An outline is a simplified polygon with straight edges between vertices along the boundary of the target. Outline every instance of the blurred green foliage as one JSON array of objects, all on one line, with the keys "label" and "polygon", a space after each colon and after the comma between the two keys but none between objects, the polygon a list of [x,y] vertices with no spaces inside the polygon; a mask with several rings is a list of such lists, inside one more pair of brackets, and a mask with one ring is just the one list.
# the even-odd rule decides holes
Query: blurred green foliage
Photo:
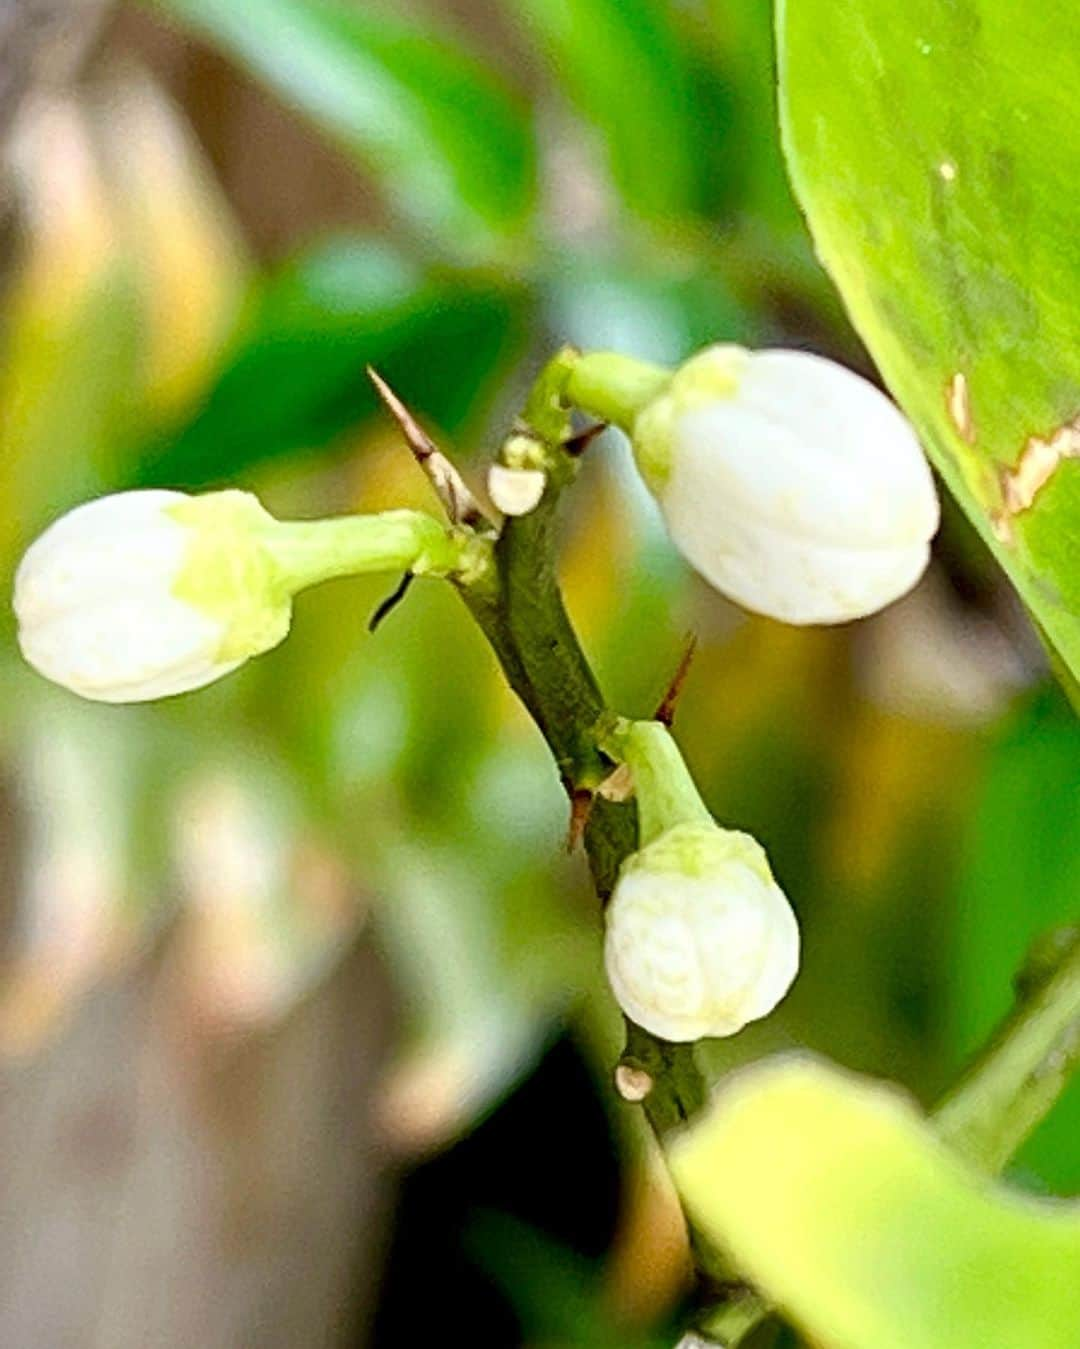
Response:
[{"label": "blurred green foliage", "polygon": [[534,192],[533,145],[525,109],[483,65],[447,36],[368,5],[361,7],[333,0],[160,0],[163,8],[206,34],[265,81],[376,175],[388,198],[414,228],[466,257],[498,252],[503,241],[515,243],[528,222]]},{"label": "blurred green foliage", "polygon": [[431,363],[432,378],[424,383],[425,410],[442,426],[455,430],[475,412],[505,364],[505,355],[521,345],[522,296],[494,283],[462,277],[439,281],[412,259],[379,240],[345,236],[312,246],[269,275],[252,299],[249,313],[203,406],[170,434],[141,450],[133,479],[140,484],[203,487],[267,461],[301,451],[322,450],[375,413],[377,399],[364,367],[375,364],[388,380],[407,379],[421,349]]},{"label": "blurred green foliage", "polygon": [[[1080,776],[1080,725],[1073,710],[1058,691],[1047,691],[1020,709],[1007,725],[988,762],[969,830],[950,947],[953,970],[950,1027],[957,1047],[970,1054],[1008,1009],[1011,982],[1035,938],[1053,926],[1075,923],[1080,885],[1080,810],[1076,801]],[[1018,1159],[1018,1166],[1060,1193],[1080,1193],[1080,1082],[1075,1082]]]}]

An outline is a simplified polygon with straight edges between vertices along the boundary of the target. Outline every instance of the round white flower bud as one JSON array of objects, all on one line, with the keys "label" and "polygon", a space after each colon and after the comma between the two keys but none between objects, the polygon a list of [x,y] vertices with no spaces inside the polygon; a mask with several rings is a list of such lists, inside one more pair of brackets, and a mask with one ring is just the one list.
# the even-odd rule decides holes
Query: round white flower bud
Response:
[{"label": "round white flower bud", "polygon": [[273,561],[260,542],[260,531],[275,523],[254,497],[242,492],[224,492],[195,497],[161,489],[109,495],[76,508],[50,526],[26,552],[15,578],[14,605],[23,655],[41,674],[87,698],[107,702],[141,701],[176,694],[206,685],[284,639],[290,624],[290,593],[276,582]]},{"label": "round white flower bud", "polygon": [[606,916],[605,965],[614,994],[628,1018],[669,1042],[731,1035],[772,1011],[791,985],[799,964],[799,930],[793,910],[772,876],[763,849],[751,836],[711,825],[689,823],[674,826],[624,862]]},{"label": "round white flower bud", "polygon": [[839,623],[873,613],[907,592],[923,573],[940,516],[933,479],[914,433],[896,406],[870,383],[839,364],[799,351],[770,350],[754,353],[733,346],[715,346],[686,363],[636,417],[631,431],[638,463],[660,505],[672,538],[691,564],[716,588],[748,609],[794,624]]}]

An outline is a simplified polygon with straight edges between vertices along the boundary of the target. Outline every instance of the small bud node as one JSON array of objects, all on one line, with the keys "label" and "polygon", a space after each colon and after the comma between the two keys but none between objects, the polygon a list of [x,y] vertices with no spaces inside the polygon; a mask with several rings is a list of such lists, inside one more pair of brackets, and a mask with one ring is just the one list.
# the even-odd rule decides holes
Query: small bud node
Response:
[{"label": "small bud node", "polygon": [[617,1065],[614,1074],[615,1087],[621,1098],[630,1103],[637,1104],[643,1102],[651,1092],[655,1084],[651,1075],[642,1068],[625,1062]]},{"label": "small bud node", "polygon": [[542,498],[547,480],[546,472],[538,469],[513,468],[500,464],[491,465],[488,476],[488,489],[492,502],[503,515],[514,517],[526,515],[536,508]]}]

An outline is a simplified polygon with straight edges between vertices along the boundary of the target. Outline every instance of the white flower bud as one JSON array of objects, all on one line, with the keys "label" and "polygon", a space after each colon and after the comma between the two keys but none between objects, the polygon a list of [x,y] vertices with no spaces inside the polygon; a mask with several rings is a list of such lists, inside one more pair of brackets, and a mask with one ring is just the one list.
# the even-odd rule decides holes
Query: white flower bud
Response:
[{"label": "white flower bud", "polygon": [[23,655],[41,674],[87,698],[108,702],[140,701],[176,694],[206,685],[284,639],[290,624],[290,593],[277,582],[272,558],[260,543],[260,530],[275,523],[252,495],[224,491],[194,498],[175,491],[151,490],[115,494],[79,506],[54,523],[27,551],[16,574],[14,603]]},{"label": "white flower bud", "polygon": [[799,932],[795,914],[771,874],[764,851],[751,836],[706,824],[687,823],[674,826],[624,862],[606,916],[605,965],[614,994],[629,1019],[669,1042],[730,1035],[770,1012],[787,992],[799,967]]},{"label": "white flower bud", "polygon": [[27,660],[46,677],[87,698],[107,702],[145,701],[200,688],[282,641],[290,628],[292,596],[304,587],[332,577],[372,571],[406,569],[416,574],[446,574],[461,563],[460,545],[431,516],[408,510],[296,523],[276,521],[248,492],[222,491],[193,497],[177,492],[156,490],[119,493],[77,507],[52,525],[28,550],[16,574],[14,600],[21,648]]},{"label": "white flower bud", "polygon": [[924,572],[940,515],[933,480],[912,429],[895,405],[866,380],[840,365],[804,352],[775,350],[752,353],[737,347],[716,345],[686,363],[633,420],[632,434],[638,463],[660,505],[672,538],[691,564],[716,588],[748,609],[795,624],[844,622],[876,611],[908,591]]}]

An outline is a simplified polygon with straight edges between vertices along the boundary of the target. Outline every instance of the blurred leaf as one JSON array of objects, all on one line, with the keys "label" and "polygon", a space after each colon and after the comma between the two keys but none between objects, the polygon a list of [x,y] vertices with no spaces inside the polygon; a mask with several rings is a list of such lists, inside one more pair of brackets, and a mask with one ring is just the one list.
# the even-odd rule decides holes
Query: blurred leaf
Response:
[{"label": "blurred leaf", "polygon": [[495,1278],[516,1307],[529,1339],[556,1345],[596,1345],[602,1334],[598,1272],[594,1261],[555,1243],[531,1227],[505,1215],[487,1212],[475,1217],[465,1236],[479,1264]]},{"label": "blurred leaf", "polygon": [[[410,1039],[385,1084],[380,1110],[386,1133],[398,1151],[409,1153],[444,1144],[476,1124],[536,1062],[565,1002],[582,980],[581,962],[565,960],[574,932],[564,921],[561,944],[558,917],[551,902],[552,888],[535,866],[522,885],[484,871],[481,840],[474,834],[462,846],[427,832],[412,818],[405,837],[393,842],[385,825],[368,830],[364,841],[369,869],[375,855],[380,861],[379,887],[386,897],[377,914],[378,932],[407,995]],[[499,926],[505,901],[515,887],[514,904],[519,920],[509,943]],[[529,943],[539,920],[547,950]]]},{"label": "blurred leaf", "polygon": [[197,766],[169,792],[176,891],[185,908],[175,954],[174,983],[185,1013],[203,1030],[235,1031],[268,1025],[283,1018],[329,970],[355,932],[363,912],[339,852],[318,828],[288,764],[265,743],[228,742],[220,738],[215,746],[203,745]]},{"label": "blurred leaf", "polygon": [[525,111],[484,65],[443,33],[422,30],[415,21],[340,0],[150,0],[154,4],[208,36],[373,171],[390,200],[416,228],[458,254],[483,255],[515,239],[530,214],[534,190],[533,147]]},{"label": "blurred leaf", "polygon": [[5,571],[14,551],[26,546],[29,531],[81,498],[96,492],[115,471],[116,447],[131,436],[136,412],[132,397],[138,363],[138,319],[133,279],[126,269],[110,261],[88,294],[72,297],[70,308],[49,314],[33,313],[34,297],[26,293],[9,295],[0,397],[5,412],[0,425],[0,490],[6,503],[5,524],[0,536]]},{"label": "blurred leaf", "polygon": [[776,117],[773,0],[710,0],[709,10],[713,31],[710,43],[702,45],[704,54],[712,57],[718,96],[726,98],[727,124],[713,154],[714,191],[720,201],[737,210],[759,227],[763,223],[783,231],[803,229],[784,165]]},{"label": "blurred leaf", "polygon": [[[1080,724],[1062,696],[1055,689],[1046,689],[1018,714],[993,750],[971,832],[952,949],[951,1028],[954,1048],[969,1054],[1009,1008],[1011,978],[1037,935],[1058,925],[1080,920]],[[1080,1188],[1080,1081],[1076,1081],[1020,1156],[1019,1165],[1032,1168],[1053,1189],[1069,1192]]]},{"label": "blurred leaf", "polygon": [[1032,1201],[978,1176],[945,1149],[913,1107],[891,1088],[849,1076],[813,1060],[775,1059],[734,1076],[707,1116],[675,1145],[670,1156],[674,1177],[689,1211],[708,1239],[733,1251],[738,1267],[811,1336],[838,1349],[985,1349],[989,1346],[1060,1349],[1077,1344],[1080,1321],[1080,1208]]},{"label": "blurred leaf", "polygon": [[679,363],[688,353],[717,340],[750,341],[761,335],[755,318],[737,298],[723,271],[711,260],[699,254],[677,254],[670,249],[659,258],[653,249],[641,255],[616,262],[586,254],[566,254],[551,275],[548,297],[552,329],[583,348],[622,350],[656,362]]},{"label": "blurred leaf", "polygon": [[[780,6],[782,117],[793,178],[818,248],[882,374],[919,429],[935,463],[1073,672],[1080,673],[1080,569],[1075,564],[1080,525],[1080,470],[1070,426],[1080,409],[1080,351],[1075,340],[1075,315],[1080,302],[1080,254],[1069,184],[1080,178],[1080,135],[1073,93],[1080,75],[1080,23],[1071,0],[1020,8],[1011,0],[916,0],[899,7],[890,0],[793,0]],[[1005,489],[1021,461],[1025,468],[1011,496]]]},{"label": "blurred leaf", "polygon": [[[410,1155],[444,1145],[476,1124],[532,1066],[559,1020],[595,974],[599,933],[593,910],[580,892],[581,877],[559,848],[566,829],[565,799],[544,744],[507,693],[480,635],[463,622],[459,599],[445,585],[420,582],[373,637],[364,631],[363,619],[386,591],[386,579],[359,578],[316,589],[297,602],[292,638],[253,672],[264,681],[258,717],[294,749],[304,743],[320,764],[334,830],[358,876],[375,896],[374,925],[401,997],[401,1041],[376,1102],[381,1131],[397,1153]],[[421,501],[431,489],[406,453],[394,449],[370,462],[358,507],[371,507],[378,498]],[[305,690],[302,697],[282,697],[282,689]]]},{"label": "blurred leaf", "polygon": [[102,173],[94,126],[80,102],[59,98],[36,105],[23,120],[11,148],[14,192],[21,227],[13,270],[5,291],[2,360],[0,371],[0,490],[6,507],[0,526],[0,565],[5,571],[30,531],[83,494],[94,492],[113,468],[117,444],[130,437],[138,410],[139,325],[135,267],[117,226],[115,204]]},{"label": "blurred leaf", "polygon": [[99,91],[105,169],[123,240],[120,246],[134,265],[143,330],[139,341],[140,397],[156,424],[175,419],[203,390],[233,325],[247,279],[248,261],[235,219],[179,108],[147,77],[129,72]]},{"label": "blurred leaf", "polygon": [[254,302],[251,317],[202,407],[171,440],[148,445],[135,472],[138,483],[193,487],[229,478],[257,464],[303,450],[324,448],[341,433],[371,415],[378,403],[364,367],[373,363],[424,415],[452,430],[478,401],[478,391],[512,343],[517,301],[497,285],[458,286],[432,281],[390,246],[369,239],[341,237],[300,254],[272,276]]},{"label": "blurred leaf", "polygon": [[658,0],[505,0],[546,54],[553,83],[564,87],[572,104],[601,132],[613,180],[628,205],[645,217],[659,219],[692,213],[701,202],[703,161],[700,151],[700,112],[695,106],[686,57],[667,6]]},{"label": "blurred leaf", "polygon": [[5,412],[0,429],[0,488],[10,508],[5,520],[11,539],[0,529],[0,570],[11,546],[26,546],[28,532],[77,499],[124,478],[128,448],[192,401],[219,360],[224,333],[232,326],[245,271],[243,253],[226,208],[177,111],[145,77],[130,73],[95,88],[93,100],[59,100],[35,106],[23,121],[13,152],[21,227],[16,263],[7,291],[0,396]]}]

